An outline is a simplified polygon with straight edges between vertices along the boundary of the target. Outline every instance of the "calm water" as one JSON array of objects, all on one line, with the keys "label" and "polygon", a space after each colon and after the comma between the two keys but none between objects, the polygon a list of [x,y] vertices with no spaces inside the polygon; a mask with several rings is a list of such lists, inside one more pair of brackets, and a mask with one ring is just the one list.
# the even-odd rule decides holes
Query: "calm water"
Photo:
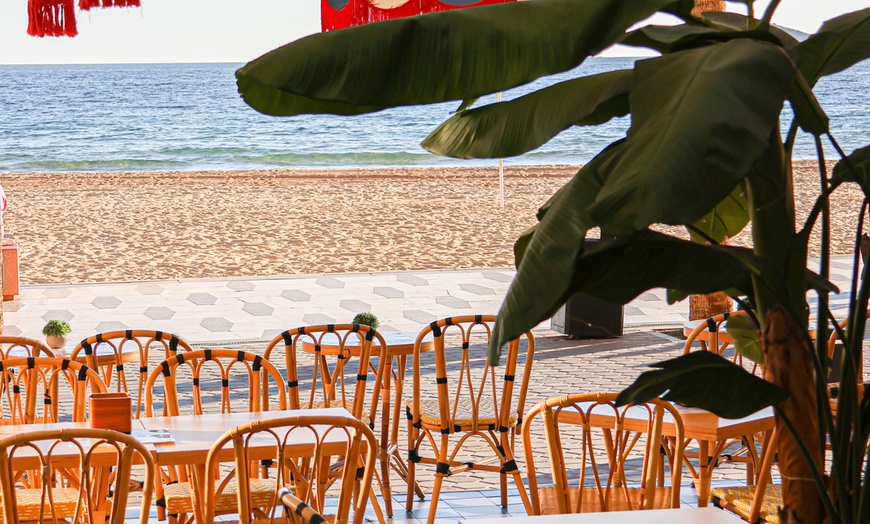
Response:
[{"label": "calm water", "polygon": [[[116,171],[228,169],[262,169],[284,167],[346,167],[491,165],[495,161],[463,161],[433,156],[419,147],[419,142],[457,107],[455,103],[399,109],[351,118],[328,116],[264,117],[245,105],[237,94],[233,72],[242,64],[160,64],[148,65],[0,66],[0,171]],[[847,152],[870,143],[870,114],[863,103],[870,84],[870,61],[850,71],[822,81],[815,91],[831,118],[835,135]],[[537,150],[518,158],[507,159],[505,164],[584,164],[606,145],[624,135],[630,122],[626,117],[595,128],[572,128]],[[634,59],[601,58],[589,60],[575,72],[543,80],[505,93],[508,100],[536,88],[576,76],[629,67]],[[804,139],[796,146],[796,158],[815,158],[811,141]]]}]

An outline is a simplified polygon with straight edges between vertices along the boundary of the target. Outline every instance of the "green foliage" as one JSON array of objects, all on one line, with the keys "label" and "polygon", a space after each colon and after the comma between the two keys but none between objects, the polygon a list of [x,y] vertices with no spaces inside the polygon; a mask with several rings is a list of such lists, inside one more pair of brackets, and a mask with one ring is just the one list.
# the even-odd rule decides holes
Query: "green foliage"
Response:
[{"label": "green foliage", "polygon": [[[741,367],[709,351],[697,351],[681,357],[650,365],[656,370],[645,372],[630,386],[621,392],[617,399],[617,404],[640,403],[659,397],[676,402],[705,409],[726,418],[742,418],[789,397],[788,392],[754,375],[748,373]],[[712,383],[718,384],[716,388],[704,387]]]},{"label": "green foliage", "polygon": [[[820,176],[820,197],[809,219],[799,228],[795,217],[790,151],[799,129],[834,143],[827,116],[811,91],[818,80],[870,57],[870,8],[825,21],[818,33],[801,42],[768,24],[779,2],[772,2],[761,20],[732,13],[705,14],[705,19],[689,16],[693,1],[552,0],[523,2],[438,13],[311,36],[264,55],[237,71],[239,89],[246,102],[261,112],[277,115],[312,113],[357,114],[398,106],[462,100],[461,108],[422,143],[435,153],[465,158],[489,158],[521,154],[538,147],[568,127],[594,125],[628,113],[632,119],[628,135],[605,148],[537,211],[538,224],[524,232],[514,247],[518,272],[502,305],[489,348],[493,362],[504,344],[550,316],[577,290],[620,304],[653,287],[667,287],[669,300],[720,290],[751,297],[760,323],[771,306],[782,306],[809,342],[805,292],[810,288],[818,294],[818,325],[829,322],[828,294],[836,289],[827,279],[828,253],[824,251],[820,275],[807,270],[808,234],[815,227],[827,228],[827,200],[842,183],[857,183],[870,196],[870,146],[841,157],[831,178]],[[850,329],[840,335],[846,342],[841,406],[835,422],[825,399],[827,365],[822,340],[813,356],[822,442],[831,435],[833,496],[821,485],[830,523],[870,521],[870,483],[863,480],[862,459],[867,449],[870,404],[857,402],[856,382],[870,288],[869,275],[851,291]],[[656,365],[621,396],[623,403],[659,396],[707,408],[721,416],[738,415],[782,401],[784,393],[715,355],[695,353]],[[631,69],[569,80],[504,103],[469,109],[479,97],[570,69],[615,42],[654,49],[662,56],[637,61]],[[736,321],[732,327],[741,352],[760,361],[755,327]],[[684,22],[672,27],[647,27],[626,31],[656,11],[671,12]],[[740,231],[748,222],[752,222],[753,250],[716,244]],[[651,227],[658,223],[686,226],[695,242],[652,232]],[[584,244],[588,230],[598,227],[609,239],[588,250]],[[779,116],[787,106],[795,113],[793,128],[782,137]]]},{"label": "green foliage", "polygon": [[49,336],[62,337],[66,336],[71,332],[71,328],[68,322],[57,319],[52,319],[46,323],[42,330],[43,335]]},{"label": "green foliage", "polygon": [[377,329],[380,325],[379,321],[376,315],[370,312],[361,312],[356,314],[353,318],[352,322],[353,324],[366,325],[371,327]]}]

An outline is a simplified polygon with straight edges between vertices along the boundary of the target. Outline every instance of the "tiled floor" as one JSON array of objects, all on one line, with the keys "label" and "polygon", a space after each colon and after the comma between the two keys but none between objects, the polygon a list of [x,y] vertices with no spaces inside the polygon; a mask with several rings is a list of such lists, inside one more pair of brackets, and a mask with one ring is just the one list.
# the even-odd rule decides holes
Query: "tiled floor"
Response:
[{"label": "tiled floor", "polygon": [[[252,279],[196,280],[76,285],[24,286],[18,299],[3,304],[6,328],[4,334],[41,338],[40,329],[48,318],[68,319],[73,327],[72,342],[94,333],[117,329],[155,329],[179,333],[197,346],[216,347],[230,345],[262,350],[265,341],[286,328],[309,324],[349,321],[356,312],[373,311],[381,319],[382,329],[416,333],[422,324],[443,316],[478,313],[497,313],[514,271],[505,269],[273,277]],[[612,391],[626,387],[649,363],[680,354],[683,342],[649,330],[653,327],[680,327],[686,320],[687,304],[666,305],[663,289],[646,292],[625,307],[624,323],[629,334],[617,340],[569,340],[548,330],[546,322],[535,331],[539,341],[532,385],[525,407],[563,392]],[[526,515],[516,491],[512,491],[508,507],[500,508],[496,476],[470,472],[448,479],[438,511],[439,522],[454,522],[462,518]],[[832,262],[832,279],[844,292],[832,298],[836,311],[845,311],[852,260],[840,257]],[[429,501],[416,501],[412,513],[404,512],[404,493],[394,493],[395,522],[425,522]],[[743,470],[730,463],[716,469],[714,485],[740,482]],[[686,505],[697,504],[693,489],[686,483],[681,497]],[[420,478],[428,494],[431,488],[423,473]],[[391,480],[396,489],[401,490],[401,479]],[[128,516],[133,521],[138,512],[131,509]]]},{"label": "tiled floor", "polygon": [[[73,330],[70,340],[76,341],[97,332],[128,329],[155,329],[180,334],[193,343],[231,342],[270,339],[284,329],[301,325],[348,322],[356,312],[371,311],[378,316],[385,331],[417,332],[423,324],[444,316],[467,314],[496,314],[515,272],[511,269],[492,270],[423,271],[243,278],[90,284],[23,286],[16,300],[4,302],[5,334],[41,338],[41,328],[49,318],[69,321]],[[666,303],[664,289],[646,291],[624,307],[624,324],[627,330],[666,326],[679,326],[686,322],[688,307],[684,301],[670,306]],[[835,308],[845,309],[847,285],[851,278],[851,258],[839,257],[832,261],[832,279],[845,292],[832,298]]]}]

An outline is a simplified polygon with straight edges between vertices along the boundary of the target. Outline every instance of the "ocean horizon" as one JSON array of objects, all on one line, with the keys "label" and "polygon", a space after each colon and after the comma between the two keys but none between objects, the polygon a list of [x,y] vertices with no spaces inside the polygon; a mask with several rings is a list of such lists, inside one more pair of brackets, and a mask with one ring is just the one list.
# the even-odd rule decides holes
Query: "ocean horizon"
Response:
[{"label": "ocean horizon", "polygon": [[[458,102],[401,108],[353,117],[311,115],[283,118],[261,115],[245,104],[237,93],[234,74],[241,63],[186,63],[174,64],[0,65],[0,172],[58,172],[257,170],[288,168],[307,169],[425,167],[473,167],[497,165],[497,160],[461,160],[435,156],[422,149],[418,144],[457,108]],[[846,153],[866,145],[870,130],[870,116],[863,108],[863,97],[870,83],[870,62],[866,61],[848,71],[822,79],[814,92],[831,119],[832,133]],[[583,165],[607,145],[625,135],[631,121],[625,116],[600,126],[571,128],[533,152],[505,160],[505,165]],[[503,93],[507,101],[539,88],[575,77],[630,67],[637,58],[592,58],[571,72],[547,77]],[[796,141],[794,159],[816,159],[813,141],[805,134]],[[783,114],[783,127],[789,123],[791,111],[787,104]],[[476,106],[495,102],[495,96],[483,97]],[[825,158],[838,158],[829,146]]]}]

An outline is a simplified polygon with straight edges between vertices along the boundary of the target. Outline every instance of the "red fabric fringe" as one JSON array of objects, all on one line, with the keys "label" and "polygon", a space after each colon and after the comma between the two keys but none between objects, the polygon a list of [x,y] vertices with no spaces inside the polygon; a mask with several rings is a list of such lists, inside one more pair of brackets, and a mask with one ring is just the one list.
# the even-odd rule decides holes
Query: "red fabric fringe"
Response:
[{"label": "red fabric fringe", "polygon": [[77,35],[74,0],[28,0],[28,27],[27,31],[29,35],[41,37],[50,36],[68,36],[72,37]]},{"label": "red fabric fringe", "polygon": [[104,8],[113,7],[137,7],[141,5],[139,0],[79,0],[79,8],[82,10],[88,10],[100,7]]},{"label": "red fabric fringe", "polygon": [[329,0],[321,0],[322,31],[327,31],[366,24],[374,22],[448,10],[512,2],[517,0],[481,0],[469,5],[457,5],[438,0],[408,0],[404,3],[392,9],[384,9],[374,6],[369,0],[348,0],[346,5],[342,8],[337,10],[333,7],[333,3],[340,3],[340,0],[334,0],[332,4]]}]

